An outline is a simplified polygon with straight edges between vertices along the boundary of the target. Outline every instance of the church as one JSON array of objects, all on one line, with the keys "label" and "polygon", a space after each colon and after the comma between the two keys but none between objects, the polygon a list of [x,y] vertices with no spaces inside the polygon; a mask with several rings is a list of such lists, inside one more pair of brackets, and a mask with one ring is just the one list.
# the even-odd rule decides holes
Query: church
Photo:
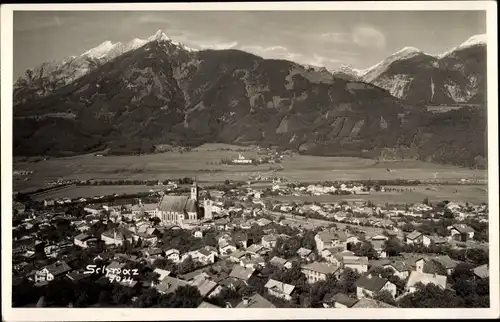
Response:
[{"label": "church", "polygon": [[190,196],[180,196],[164,195],[159,202],[156,211],[156,216],[160,219],[162,224],[176,224],[182,227],[183,224],[192,224],[202,219],[212,219],[212,201],[207,199],[203,200],[203,205],[200,205],[199,198],[199,188],[195,180],[192,185]]}]

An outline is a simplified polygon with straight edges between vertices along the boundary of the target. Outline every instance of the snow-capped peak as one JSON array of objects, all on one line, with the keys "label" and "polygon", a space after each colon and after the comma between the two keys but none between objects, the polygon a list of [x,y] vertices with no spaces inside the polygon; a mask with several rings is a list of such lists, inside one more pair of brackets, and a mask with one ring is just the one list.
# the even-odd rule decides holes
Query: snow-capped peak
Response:
[{"label": "snow-capped peak", "polygon": [[392,54],[390,57],[394,57],[396,59],[408,58],[412,56],[418,55],[419,54],[423,52],[419,49],[414,47],[405,47]]},{"label": "snow-capped peak", "polygon": [[148,42],[153,41],[168,41],[172,40],[161,30],[158,30],[156,33],[147,39]]},{"label": "snow-capped peak", "polygon": [[448,51],[438,55],[438,58],[442,58],[449,55],[454,52],[458,50],[462,50],[463,49],[480,45],[486,45],[487,41],[487,35],[485,34],[479,34],[471,37],[464,42],[458,46]]},{"label": "snow-capped peak", "polygon": [[487,38],[486,34],[478,34],[480,35],[475,35],[471,37],[466,41],[459,46],[458,47],[458,48],[462,48],[469,47],[477,45],[482,45],[486,44],[487,40]]},{"label": "snow-capped peak", "polygon": [[82,56],[86,56],[94,58],[100,58],[106,55],[118,45],[119,45],[119,43],[115,44],[108,40],[109,41],[105,41],[98,46],[87,51],[82,54]]}]

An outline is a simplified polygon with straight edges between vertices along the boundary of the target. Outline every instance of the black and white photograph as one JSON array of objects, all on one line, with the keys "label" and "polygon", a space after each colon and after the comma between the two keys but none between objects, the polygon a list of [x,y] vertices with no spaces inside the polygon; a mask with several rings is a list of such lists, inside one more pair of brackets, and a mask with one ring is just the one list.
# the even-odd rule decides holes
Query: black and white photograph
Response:
[{"label": "black and white photograph", "polygon": [[429,317],[498,317],[498,111],[496,3],[487,1],[460,2],[447,1],[433,11],[433,2],[386,2],[372,3],[314,4],[300,3],[207,4],[137,5],[66,5],[2,5],[2,268],[3,298],[8,298],[6,321],[50,321],[60,319],[78,321],[93,312],[118,312],[101,319],[135,319],[144,320],[147,309],[197,309],[193,315],[174,310],[152,312],[161,319],[269,319],[279,310],[281,317],[353,317],[374,308],[363,316],[413,318],[431,308]]}]

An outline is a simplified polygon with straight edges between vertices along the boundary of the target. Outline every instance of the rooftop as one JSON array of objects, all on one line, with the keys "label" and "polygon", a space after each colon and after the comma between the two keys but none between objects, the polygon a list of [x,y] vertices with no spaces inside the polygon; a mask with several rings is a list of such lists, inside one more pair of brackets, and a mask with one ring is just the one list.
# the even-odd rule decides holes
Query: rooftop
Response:
[{"label": "rooftop", "polygon": [[379,292],[382,288],[388,281],[387,279],[374,275],[368,274],[363,276],[357,281],[356,285],[361,288],[374,292]]},{"label": "rooftop", "polygon": [[302,269],[309,270],[325,274],[332,274],[338,271],[339,267],[334,265],[329,265],[325,263],[321,262],[315,262],[302,266]]}]

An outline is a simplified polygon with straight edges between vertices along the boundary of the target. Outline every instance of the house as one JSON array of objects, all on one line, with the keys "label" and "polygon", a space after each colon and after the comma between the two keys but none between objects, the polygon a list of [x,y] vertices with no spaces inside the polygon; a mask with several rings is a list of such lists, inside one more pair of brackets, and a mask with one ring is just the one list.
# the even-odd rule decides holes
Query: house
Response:
[{"label": "house", "polygon": [[125,267],[126,263],[123,262],[113,261],[106,267],[105,271],[107,276],[111,278],[118,276],[120,276],[120,274],[121,270]]},{"label": "house", "polygon": [[82,271],[72,271],[74,272],[67,273],[66,276],[68,279],[74,282],[77,282],[86,278],[90,277],[90,274],[86,274]]},{"label": "house", "polygon": [[179,250],[175,249],[170,249],[166,251],[165,252],[165,259],[171,260],[172,262],[177,263],[180,261],[180,254]]},{"label": "house", "polygon": [[485,265],[481,265],[473,269],[473,272],[476,277],[480,279],[490,278],[489,277],[489,265],[487,264],[483,264]]},{"label": "house", "polygon": [[256,223],[260,226],[262,226],[260,227],[266,226],[272,223],[273,222],[265,218],[260,218]]},{"label": "house", "polygon": [[436,285],[443,289],[446,289],[447,277],[443,275],[434,274],[430,274],[417,271],[412,271],[407,281],[405,289],[407,293],[410,293],[416,291],[416,285],[419,283],[426,285],[431,283]]},{"label": "house", "polygon": [[275,266],[280,268],[284,268],[288,269],[292,268],[292,263],[286,259],[275,256],[270,260],[270,263]]},{"label": "house", "polygon": [[357,271],[362,274],[367,272],[368,270],[368,257],[347,256],[344,256],[342,260],[342,267],[343,269],[348,268],[350,268]]},{"label": "house", "polygon": [[[207,295],[212,293],[212,291],[219,285],[211,279],[210,280],[206,274],[201,274],[197,276],[194,279],[191,283],[191,285],[197,288],[200,293],[202,297],[206,297]],[[212,296],[216,296],[215,294]]]},{"label": "house", "polygon": [[236,251],[237,250],[236,245],[235,246],[232,242],[225,240],[224,240],[220,243],[219,244],[219,253],[222,255],[227,255],[232,253]]},{"label": "house", "polygon": [[407,235],[406,238],[406,244],[409,245],[422,244],[423,242],[423,234],[419,232],[416,230],[414,230],[414,231]]},{"label": "house", "polygon": [[170,276],[171,272],[169,271],[157,268],[153,270],[153,272],[159,275],[158,280],[160,283],[166,276]]},{"label": "house", "polygon": [[458,262],[454,260],[447,255],[439,255],[441,256],[436,256],[434,260],[441,264],[446,271],[448,275],[451,275],[458,264]]},{"label": "house", "polygon": [[334,274],[337,278],[340,273],[340,266],[319,262],[313,262],[306,265],[303,265],[301,270],[303,274],[307,277],[309,283],[313,283],[317,282],[321,280],[325,281],[327,279],[327,275]]},{"label": "house", "polygon": [[164,253],[162,249],[158,248],[149,248],[142,251],[144,257],[146,257],[147,261],[151,263],[160,258],[164,258]]},{"label": "house", "polygon": [[175,292],[179,287],[189,285],[189,283],[180,279],[169,276],[165,276],[161,282],[157,285],[155,287],[157,291],[161,294],[167,294]]},{"label": "house", "polygon": [[386,258],[387,256],[387,254],[385,250],[385,240],[370,240],[370,244],[371,243],[379,258]]},{"label": "house", "polygon": [[33,238],[25,238],[27,239],[22,239],[14,241],[13,242],[12,251],[13,255],[18,255],[30,250],[34,250],[35,246],[35,239]]},{"label": "house", "polygon": [[390,268],[394,271],[394,275],[400,278],[400,279],[405,280],[409,275],[411,271],[412,270],[410,266],[403,261],[401,260],[395,260],[390,263],[386,264],[381,267],[385,268],[383,269]]},{"label": "house", "polygon": [[77,246],[84,248],[88,248],[89,246],[88,242],[95,242],[97,239],[92,236],[86,235],[88,234],[81,234],[77,235],[74,239],[74,243],[76,247]]},{"label": "house", "polygon": [[246,253],[245,251],[241,250],[237,250],[235,251],[230,253],[229,256],[229,261],[236,263],[238,263],[245,257]]},{"label": "house", "polygon": [[456,224],[449,227],[448,228],[450,231],[450,237],[448,238],[452,239],[465,242],[465,241],[470,240],[474,238],[475,230],[469,226],[464,224]]},{"label": "house", "polygon": [[198,261],[206,265],[215,263],[216,257],[217,259],[218,254],[217,250],[214,247],[210,246],[206,246],[198,250]]},{"label": "house", "polygon": [[289,301],[293,298],[291,296],[296,286],[288,284],[272,279],[269,279],[267,283],[266,283],[264,287],[265,287],[270,295],[283,299],[287,301]]},{"label": "house", "polygon": [[252,268],[256,269],[261,268],[265,266],[265,259],[260,256],[255,256],[250,258],[244,257],[240,260],[240,265],[246,268]]},{"label": "house", "polygon": [[85,211],[93,215],[97,215],[101,213],[104,209],[102,206],[96,205],[88,205],[84,207],[84,211]]},{"label": "house", "polygon": [[301,259],[308,260],[313,260],[314,254],[312,250],[305,248],[302,247],[297,250],[297,253]]},{"label": "house", "polygon": [[367,296],[372,297],[378,293],[383,291],[387,291],[395,298],[397,289],[396,285],[391,282],[387,279],[368,273],[370,274],[363,275],[356,283],[356,290],[357,298],[359,299],[363,298]]},{"label": "house", "polygon": [[83,233],[88,231],[90,230],[90,226],[88,224],[82,223],[80,224],[75,227],[76,229],[77,230]]},{"label": "house", "polygon": [[259,244],[251,244],[246,250],[246,252],[252,256],[255,256],[261,253],[261,252],[264,248],[265,247]]},{"label": "house", "polygon": [[230,278],[231,277],[238,279],[247,283],[250,277],[254,274],[255,270],[254,268],[247,268],[240,265],[235,265],[232,270],[230,274]]},{"label": "house", "polygon": [[203,234],[202,231],[196,230],[198,231],[195,231],[193,235],[194,235],[195,238],[203,238]]},{"label": "house", "polygon": [[247,248],[248,244],[248,236],[246,233],[238,232],[233,235],[233,243],[238,247]]},{"label": "house", "polygon": [[235,307],[238,308],[276,308],[276,306],[259,294],[258,293],[250,297],[244,297],[240,303]]},{"label": "house", "polygon": [[59,261],[47,266],[40,270],[35,272],[35,274],[34,278],[36,283],[50,282],[51,281],[60,276],[62,276],[70,271],[71,271],[71,269],[67,263],[63,261]]},{"label": "house", "polygon": [[448,241],[444,238],[437,236],[431,236],[423,235],[422,240],[423,245],[427,247],[429,247],[432,245],[440,246],[446,244]]},{"label": "house", "polygon": [[323,231],[316,234],[314,238],[315,239],[316,247],[319,252],[326,248],[334,248],[341,247],[345,250],[347,246],[347,235],[343,232]]},{"label": "house", "polygon": [[275,247],[278,239],[278,236],[273,234],[269,234],[262,237],[261,242],[262,246],[271,249]]},{"label": "house", "polygon": [[323,306],[326,308],[349,308],[351,307],[358,302],[358,300],[354,298],[348,296],[342,293],[336,293],[338,294],[328,296],[323,299]]},{"label": "house", "polygon": [[132,233],[126,229],[122,227],[118,227],[104,232],[101,235],[101,240],[103,240],[104,241],[106,245],[123,245],[124,242],[127,241],[132,244],[133,238]]}]

